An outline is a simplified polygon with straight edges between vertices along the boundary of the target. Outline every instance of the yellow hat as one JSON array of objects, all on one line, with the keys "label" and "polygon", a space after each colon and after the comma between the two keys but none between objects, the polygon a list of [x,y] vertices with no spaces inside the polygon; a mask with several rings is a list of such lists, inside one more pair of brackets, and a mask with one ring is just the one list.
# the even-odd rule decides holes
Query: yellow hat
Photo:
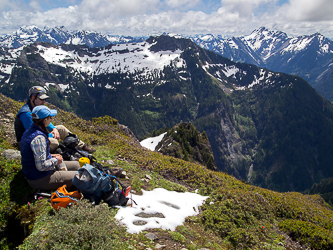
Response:
[{"label": "yellow hat", "polygon": [[80,167],[81,167],[85,164],[90,164],[90,162],[89,158],[85,157],[81,157],[79,160]]}]

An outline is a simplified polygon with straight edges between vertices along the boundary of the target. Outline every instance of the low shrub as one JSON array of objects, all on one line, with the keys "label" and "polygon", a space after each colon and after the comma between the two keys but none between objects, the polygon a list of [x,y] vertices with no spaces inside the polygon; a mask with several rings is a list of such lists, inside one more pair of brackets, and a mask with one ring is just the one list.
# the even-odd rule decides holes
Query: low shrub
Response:
[{"label": "low shrub", "polygon": [[63,208],[58,211],[52,210],[41,214],[35,224],[35,228],[27,240],[23,242],[19,249],[66,249],[70,246],[71,249],[122,249],[128,248],[128,244],[119,239],[127,236],[126,235],[125,228],[117,224],[114,218],[116,210],[110,208],[105,204],[94,206],[86,200],[81,200],[78,205],[70,208]]},{"label": "low shrub", "polygon": [[281,230],[287,233],[293,238],[293,240],[299,241],[303,244],[310,245],[311,249],[322,249],[320,250],[329,249],[333,249],[333,232],[322,227],[316,225],[310,222],[296,220],[290,219],[279,222],[279,226]]}]

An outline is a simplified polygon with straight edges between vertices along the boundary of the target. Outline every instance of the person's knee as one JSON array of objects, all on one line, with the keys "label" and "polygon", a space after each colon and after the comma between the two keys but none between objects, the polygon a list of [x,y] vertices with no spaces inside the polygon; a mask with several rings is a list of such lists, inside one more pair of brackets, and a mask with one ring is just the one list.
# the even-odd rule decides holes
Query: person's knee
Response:
[{"label": "person's knee", "polygon": [[59,131],[63,130],[67,130],[68,132],[68,129],[63,125],[56,125],[55,128]]},{"label": "person's knee", "polygon": [[77,171],[80,167],[80,165],[78,161],[65,161],[65,164],[68,170],[71,171]]},{"label": "person's knee", "polygon": [[68,136],[70,132],[65,126],[61,125],[58,125],[54,127],[58,130],[60,137],[61,141],[62,140],[67,136]]},{"label": "person's knee", "polygon": [[57,176],[55,181],[59,186],[59,187],[65,184],[67,185],[67,187],[74,185],[72,181],[76,173],[76,171],[56,171],[55,175]]},{"label": "person's knee", "polygon": [[49,138],[50,144],[50,152],[52,153],[58,148],[59,144],[58,140],[57,140],[53,138]]}]

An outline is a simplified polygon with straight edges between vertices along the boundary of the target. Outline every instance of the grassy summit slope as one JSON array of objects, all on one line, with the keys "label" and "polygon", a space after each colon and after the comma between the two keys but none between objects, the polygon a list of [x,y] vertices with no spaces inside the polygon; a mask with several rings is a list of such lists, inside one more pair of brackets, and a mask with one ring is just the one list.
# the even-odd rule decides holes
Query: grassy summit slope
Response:
[{"label": "grassy summit slope", "polygon": [[[32,192],[23,178],[19,160],[6,160],[1,154],[0,159],[0,213],[1,237],[0,246],[4,249],[11,249],[18,245],[22,249],[65,249],[69,246],[73,249],[111,248],[122,249],[141,249],[154,248],[158,244],[165,245],[167,249],[198,249],[202,248],[215,249],[295,249],[305,245],[313,249],[333,249],[333,212],[319,195],[303,195],[299,193],[280,193],[246,184],[225,173],[212,171],[200,165],[188,162],[144,149],[132,138],[130,133],[114,119],[106,116],[89,121],[82,120],[75,115],[58,109],[58,114],[53,123],[64,124],[86,142],[97,147],[96,157],[99,161],[112,159],[117,166],[121,166],[127,171],[129,179],[123,181],[131,184],[138,193],[142,189],[150,190],[159,187],[181,192],[199,190],[200,194],[209,195],[208,201],[202,206],[200,215],[187,219],[183,226],[177,227],[176,231],[150,230],[134,235],[126,233],[125,229],[116,222],[114,218],[116,211],[105,206],[93,207],[85,202],[80,202],[78,206],[55,212],[45,199],[31,203],[30,208],[25,201],[26,195]],[[0,153],[9,148],[14,148],[11,136],[3,118],[8,113],[16,113],[22,104],[0,95]],[[158,235],[158,240],[150,241],[145,235],[148,231]],[[147,182],[142,180],[148,173],[151,177],[151,181]]]}]

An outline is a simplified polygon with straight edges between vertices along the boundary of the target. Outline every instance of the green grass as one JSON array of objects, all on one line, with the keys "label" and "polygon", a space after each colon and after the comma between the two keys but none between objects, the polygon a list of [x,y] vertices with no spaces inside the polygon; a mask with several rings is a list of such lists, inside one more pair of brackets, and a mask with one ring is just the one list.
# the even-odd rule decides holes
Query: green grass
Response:
[{"label": "green grass", "polygon": [[170,234],[173,240],[180,242],[185,243],[186,238],[185,237],[185,236],[178,232],[169,231]]},{"label": "green grass", "polygon": [[107,160],[114,160],[115,158],[115,152],[112,148],[102,147],[104,146],[100,146],[95,148],[98,150],[94,153],[94,156],[98,161],[99,162]]}]

